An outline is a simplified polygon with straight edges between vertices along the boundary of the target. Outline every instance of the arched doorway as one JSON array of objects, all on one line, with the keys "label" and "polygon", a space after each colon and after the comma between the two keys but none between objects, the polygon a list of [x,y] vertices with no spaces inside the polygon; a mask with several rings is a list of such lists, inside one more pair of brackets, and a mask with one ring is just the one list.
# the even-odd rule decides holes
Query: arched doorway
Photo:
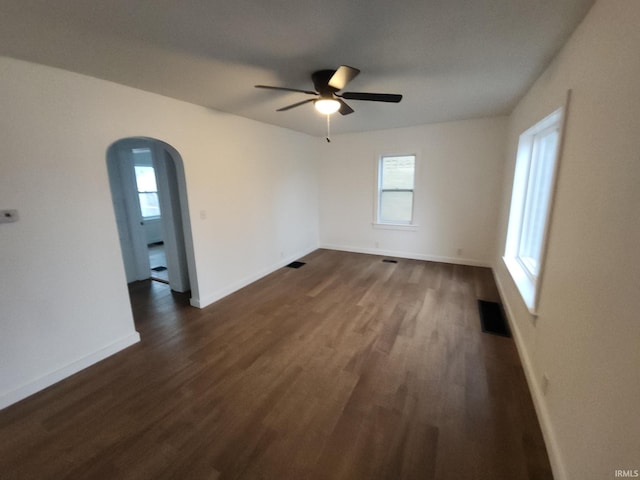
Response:
[{"label": "arched doorway", "polygon": [[[113,202],[125,270],[128,283],[154,277],[151,268],[162,267],[165,271],[156,278],[169,284],[172,290],[182,292],[190,291],[197,296],[195,268],[183,162],[179,153],[167,143],[152,138],[134,137],[118,140],[108,147],[106,159]],[[162,265],[150,264],[150,245],[162,245]]]}]

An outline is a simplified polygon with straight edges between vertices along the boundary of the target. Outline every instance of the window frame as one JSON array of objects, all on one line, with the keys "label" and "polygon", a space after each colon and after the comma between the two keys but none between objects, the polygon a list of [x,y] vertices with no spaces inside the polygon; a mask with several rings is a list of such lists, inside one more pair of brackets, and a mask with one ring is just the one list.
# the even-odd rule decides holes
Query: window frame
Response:
[{"label": "window frame", "polygon": [[[376,182],[373,226],[376,228],[387,229],[410,230],[415,230],[416,183],[418,168],[418,153],[407,153],[389,154],[387,153],[378,155],[376,166]],[[383,165],[384,159],[393,157],[413,157],[414,164],[413,167],[413,187],[410,189],[382,189],[383,175]],[[384,192],[411,192],[412,196],[411,201],[411,219],[408,221],[386,221],[381,218],[382,197]]]},{"label": "window frame", "polygon": [[[153,160],[153,153],[149,147],[141,147],[139,148],[132,148],[131,152],[133,156],[134,178],[134,183],[138,200],[138,204],[142,221],[148,221],[160,219],[162,216],[162,210],[160,207],[160,200],[157,183],[157,176],[155,166]],[[136,169],[137,167],[146,168],[151,168],[155,178],[156,187],[155,191],[148,190],[141,191],[138,183]],[[150,194],[155,195],[159,206],[160,214],[156,215],[145,216],[143,212],[142,205],[141,195],[148,195]],[[149,153],[151,156],[151,161],[141,161],[135,157],[139,153]]]},{"label": "window frame", "polygon": [[[525,304],[532,315],[537,316],[539,296],[545,265],[549,232],[554,204],[558,173],[561,160],[568,98],[567,103],[539,121],[520,135],[518,144],[508,225],[503,260]],[[536,207],[544,209],[542,227],[534,229],[537,235],[541,233],[541,243],[535,272],[528,257],[522,257],[523,243],[530,241],[530,237],[523,238],[526,229],[532,231],[532,225],[524,225],[527,220],[531,221],[530,213],[532,208],[529,194],[541,184],[540,178],[535,179],[536,183],[532,183],[531,173],[544,160],[537,149],[546,134],[553,131],[557,132],[556,145],[550,168],[550,176],[547,180],[548,193],[547,198],[543,199],[544,205]]]}]

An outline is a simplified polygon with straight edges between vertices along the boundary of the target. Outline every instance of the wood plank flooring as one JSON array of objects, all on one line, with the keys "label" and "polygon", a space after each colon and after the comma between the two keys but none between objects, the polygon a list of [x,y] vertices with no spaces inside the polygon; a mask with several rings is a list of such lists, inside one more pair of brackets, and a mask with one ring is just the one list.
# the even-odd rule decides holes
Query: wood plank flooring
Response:
[{"label": "wood plank flooring", "polygon": [[130,289],[134,314],[142,342],[19,403],[0,412],[0,479],[250,479],[367,480],[372,479],[473,480],[539,480],[552,478],[543,440],[513,340],[481,333],[476,299],[499,301],[490,269],[399,259],[397,264],[382,262],[380,257],[319,249],[303,259],[307,263],[300,269],[283,268],[205,309],[190,308],[187,296],[170,292],[168,286],[155,282],[139,282]]}]

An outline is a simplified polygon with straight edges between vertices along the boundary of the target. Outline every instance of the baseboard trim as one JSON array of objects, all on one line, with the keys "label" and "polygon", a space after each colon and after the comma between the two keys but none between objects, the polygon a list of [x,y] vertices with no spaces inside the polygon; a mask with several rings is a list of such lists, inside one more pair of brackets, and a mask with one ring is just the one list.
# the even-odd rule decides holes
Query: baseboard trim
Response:
[{"label": "baseboard trim", "polygon": [[514,314],[500,278],[496,275],[495,268],[493,274],[502,302],[515,342],[532,398],[547,450],[553,474],[555,480],[567,480],[566,472],[563,465],[562,457],[556,437],[542,393],[535,378],[535,374],[530,356],[527,349],[524,344],[521,333],[517,324],[514,320]]},{"label": "baseboard trim", "polygon": [[450,257],[415,253],[409,252],[379,249],[372,249],[332,244],[321,244],[319,248],[357,253],[368,254],[382,256],[386,256],[436,262],[463,265],[492,268],[491,262],[481,261],[467,258],[457,257]]},{"label": "baseboard trim", "polygon": [[204,308],[239,290],[252,283],[300,258],[316,250],[319,247],[315,246],[310,249],[306,250],[283,259],[276,263],[242,279],[224,288],[204,297],[190,299],[190,304],[195,307],[200,308]]},{"label": "baseboard trim", "polygon": [[481,261],[465,258],[460,258],[418,254],[408,252],[374,249],[367,249],[331,244],[322,244],[284,259],[243,279],[213,293],[213,294],[198,298],[192,297],[189,304],[197,308],[204,308],[254,282],[280,268],[314,251],[319,248],[357,253],[370,254],[382,256],[387,256],[437,262],[464,265],[484,267],[492,267],[490,262]]},{"label": "baseboard trim", "polygon": [[27,383],[16,389],[0,395],[0,410],[5,408],[50,386],[116,353],[140,341],[140,336],[138,332],[135,332],[123,338],[122,338],[99,350],[81,358],[65,366]]}]

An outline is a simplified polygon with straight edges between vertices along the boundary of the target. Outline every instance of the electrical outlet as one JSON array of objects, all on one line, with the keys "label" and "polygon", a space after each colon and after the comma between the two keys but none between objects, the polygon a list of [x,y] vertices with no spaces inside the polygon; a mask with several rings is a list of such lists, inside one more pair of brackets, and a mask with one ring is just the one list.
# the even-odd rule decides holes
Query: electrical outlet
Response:
[{"label": "electrical outlet", "polygon": [[463,249],[462,248],[458,248],[456,252],[457,256],[461,256],[463,252]]}]

